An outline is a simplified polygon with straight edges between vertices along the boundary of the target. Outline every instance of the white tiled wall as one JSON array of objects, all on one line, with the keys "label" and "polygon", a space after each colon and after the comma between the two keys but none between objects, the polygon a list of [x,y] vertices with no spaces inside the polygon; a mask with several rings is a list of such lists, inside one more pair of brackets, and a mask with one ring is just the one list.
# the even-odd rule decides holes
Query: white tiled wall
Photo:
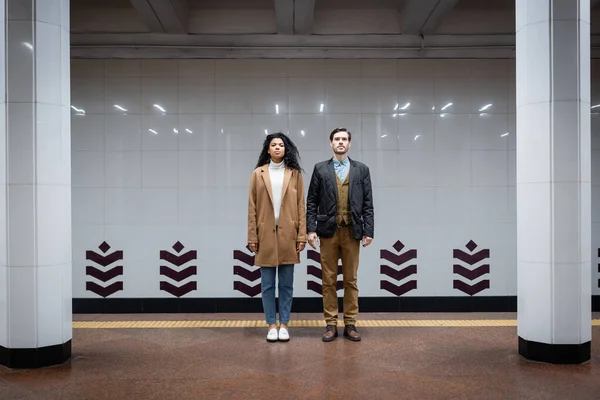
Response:
[{"label": "white tiled wall", "polygon": [[[379,287],[382,279],[401,284],[381,274],[380,249],[390,249],[398,239],[406,246],[404,250],[417,249],[417,288],[406,296],[461,296],[466,294],[453,288],[453,249],[463,249],[471,239],[482,249],[490,249],[490,274],[468,283],[489,279],[491,287],[477,295],[516,295],[515,124],[514,60],[73,60],[72,65],[72,104],[82,112],[72,111],[73,253],[73,297],[98,297],[86,289],[86,280],[104,284],[86,275],[86,250],[96,250],[104,240],[115,250],[123,250],[123,286],[113,297],[172,297],[159,289],[160,250],[169,250],[179,240],[189,250],[198,250],[198,289],[187,295],[195,297],[233,297],[245,295],[233,290],[234,250],[244,250],[246,239],[247,187],[266,132],[287,132],[300,149],[307,188],[314,163],[332,156],[327,142],[330,130],[345,125],[353,134],[350,156],[369,165],[373,179],[376,223],[375,242],[362,251],[359,273],[360,296],[394,296]],[[296,270],[295,297],[318,296],[306,287],[306,251]],[[594,207],[594,248],[600,247],[600,220]],[[600,139],[593,135],[593,162],[600,170]],[[593,193],[597,203],[600,181],[595,174]]]}]

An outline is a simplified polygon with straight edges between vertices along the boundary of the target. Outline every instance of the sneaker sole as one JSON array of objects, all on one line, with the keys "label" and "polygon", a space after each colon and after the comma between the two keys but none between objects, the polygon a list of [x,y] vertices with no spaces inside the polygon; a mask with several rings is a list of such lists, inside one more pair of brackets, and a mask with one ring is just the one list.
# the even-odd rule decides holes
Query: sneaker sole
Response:
[{"label": "sneaker sole", "polygon": [[277,341],[284,342],[288,342],[291,340],[289,339],[280,339]]}]

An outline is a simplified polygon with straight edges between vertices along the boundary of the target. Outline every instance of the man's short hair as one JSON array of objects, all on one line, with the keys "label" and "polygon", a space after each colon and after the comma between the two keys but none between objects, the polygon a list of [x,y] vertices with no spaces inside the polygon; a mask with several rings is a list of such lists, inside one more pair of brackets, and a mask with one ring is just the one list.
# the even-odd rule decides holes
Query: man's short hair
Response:
[{"label": "man's short hair", "polygon": [[339,132],[346,132],[348,135],[348,141],[351,141],[351,136],[352,136],[351,132],[347,129],[343,127],[338,127],[333,130],[330,135],[330,141],[332,141],[334,137],[335,134]]}]

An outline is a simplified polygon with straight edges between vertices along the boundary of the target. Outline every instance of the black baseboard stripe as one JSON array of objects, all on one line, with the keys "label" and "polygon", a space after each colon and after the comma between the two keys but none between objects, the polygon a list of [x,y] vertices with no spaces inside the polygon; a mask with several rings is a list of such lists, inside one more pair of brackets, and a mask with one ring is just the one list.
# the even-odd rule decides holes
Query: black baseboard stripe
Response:
[{"label": "black baseboard stripe", "polygon": [[[73,314],[122,313],[262,313],[262,303],[260,298],[106,298],[73,298]],[[460,297],[365,297],[359,298],[359,312],[517,312],[517,296],[462,296]],[[294,298],[291,312],[322,313],[322,301],[320,297]],[[600,295],[592,295],[592,311],[600,313]],[[339,309],[342,310],[342,299],[339,298]]]},{"label": "black baseboard stripe", "polygon": [[0,364],[9,368],[19,369],[30,368],[38,368],[51,366],[61,364],[67,361],[71,358],[71,339],[63,344],[56,345],[38,348],[26,349],[7,348],[0,346]]},{"label": "black baseboard stripe", "polygon": [[579,344],[551,344],[541,343],[533,341],[529,341],[519,337],[518,342],[519,354],[529,360],[555,364],[580,364],[589,361],[591,357],[591,342]]},{"label": "black baseboard stripe", "polygon": [[[84,298],[74,298],[73,303],[73,314],[119,313],[263,313],[261,298],[114,298],[106,299]],[[517,303],[516,296],[472,297],[367,297],[359,298],[359,312],[516,312]],[[309,298],[294,298],[292,306],[292,312],[319,313],[323,311],[322,300],[319,296]],[[339,309],[342,310],[342,298],[339,298]]]}]

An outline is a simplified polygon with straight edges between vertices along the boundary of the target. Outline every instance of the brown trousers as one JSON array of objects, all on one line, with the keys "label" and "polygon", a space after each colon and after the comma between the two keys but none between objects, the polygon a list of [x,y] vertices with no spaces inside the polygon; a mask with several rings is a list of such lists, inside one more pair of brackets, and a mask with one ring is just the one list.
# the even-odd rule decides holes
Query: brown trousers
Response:
[{"label": "brown trousers", "polygon": [[358,314],[358,297],[357,276],[359,261],[360,241],[352,237],[351,227],[338,227],[333,237],[329,238],[320,238],[320,249],[322,273],[322,289],[324,312],[324,317],[328,325],[337,325],[338,315],[337,281],[338,269],[338,261],[341,257],[342,263],[342,267],[344,290],[343,308],[344,314],[344,324],[355,324],[356,318]]}]

